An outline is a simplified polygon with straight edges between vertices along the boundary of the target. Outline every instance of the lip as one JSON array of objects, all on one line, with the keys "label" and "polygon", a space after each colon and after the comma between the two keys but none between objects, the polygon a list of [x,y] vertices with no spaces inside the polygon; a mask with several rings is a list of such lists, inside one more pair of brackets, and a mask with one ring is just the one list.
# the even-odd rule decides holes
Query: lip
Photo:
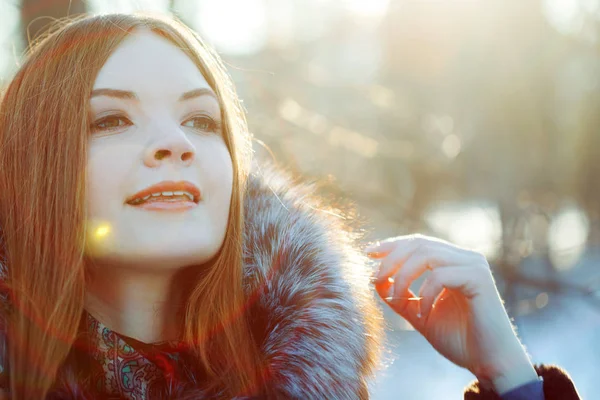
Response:
[{"label": "lip", "polygon": [[[130,202],[134,200],[142,198],[157,192],[172,191],[186,191],[194,196],[194,201],[162,202],[155,202],[154,205],[162,205],[169,204],[173,206],[188,204],[186,208],[190,208],[189,205],[197,205],[201,199],[201,193],[198,187],[189,181],[163,181],[150,186],[128,197],[125,201],[125,203],[131,205]],[[135,206],[138,207],[151,205],[148,203],[143,203]],[[174,207],[166,207],[168,209]],[[142,207],[147,208],[149,207]]]},{"label": "lip", "polygon": [[155,201],[150,203],[143,203],[134,207],[146,210],[160,211],[167,212],[179,212],[189,210],[194,208],[198,206],[198,204],[194,202],[190,201],[163,202]]}]

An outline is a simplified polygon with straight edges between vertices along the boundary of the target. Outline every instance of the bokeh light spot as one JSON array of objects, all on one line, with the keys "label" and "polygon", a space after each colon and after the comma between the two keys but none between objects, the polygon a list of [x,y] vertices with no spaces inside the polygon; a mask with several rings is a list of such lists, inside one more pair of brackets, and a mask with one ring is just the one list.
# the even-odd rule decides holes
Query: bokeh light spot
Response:
[{"label": "bokeh light spot", "polygon": [[539,309],[543,308],[548,305],[549,298],[548,294],[544,292],[537,295],[535,301],[536,307]]},{"label": "bokeh light spot", "polygon": [[103,224],[96,228],[95,232],[95,236],[98,240],[99,239],[106,237],[110,232],[110,226],[107,224]]}]

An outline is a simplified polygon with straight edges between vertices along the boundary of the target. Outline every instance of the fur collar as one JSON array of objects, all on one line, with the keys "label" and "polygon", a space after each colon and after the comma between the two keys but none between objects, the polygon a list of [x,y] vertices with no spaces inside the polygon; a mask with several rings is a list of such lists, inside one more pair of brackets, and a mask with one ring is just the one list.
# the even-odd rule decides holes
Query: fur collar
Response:
[{"label": "fur collar", "polygon": [[[366,260],[357,249],[360,231],[352,228],[350,215],[342,215],[329,204],[315,197],[315,185],[301,184],[272,166],[253,169],[248,184],[245,205],[246,226],[244,247],[245,287],[248,296],[253,299],[251,321],[269,370],[268,398],[303,399],[368,399],[367,382],[375,367],[381,330],[381,316],[369,287],[369,277],[365,267]],[[76,371],[63,370],[60,375],[58,387],[47,399],[90,399],[95,398],[84,393],[76,379]],[[159,398],[196,399],[206,397],[201,380],[191,376],[192,385],[159,396]]]},{"label": "fur collar", "polygon": [[350,225],[353,217],[333,208],[333,204],[314,197],[316,185],[303,184],[269,166],[251,175],[246,203],[246,225],[245,251],[248,294],[259,293],[259,312],[267,317],[264,324],[266,335],[261,349],[269,363],[277,398],[296,399],[359,399],[368,398],[366,382],[376,363],[381,317],[369,287],[369,275],[366,269],[367,260],[357,249],[360,231]]}]

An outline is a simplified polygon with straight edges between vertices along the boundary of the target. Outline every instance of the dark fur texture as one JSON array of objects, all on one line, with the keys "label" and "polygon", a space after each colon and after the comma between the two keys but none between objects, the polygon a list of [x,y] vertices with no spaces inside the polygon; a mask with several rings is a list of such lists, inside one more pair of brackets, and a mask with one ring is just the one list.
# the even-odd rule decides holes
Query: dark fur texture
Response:
[{"label": "dark fur texture", "polygon": [[365,380],[374,366],[378,332],[372,330],[380,316],[369,288],[369,275],[365,269],[366,260],[356,249],[356,236],[341,217],[335,217],[314,198],[314,187],[295,184],[271,170],[254,176],[248,190],[245,257],[249,296],[258,298],[255,315],[263,315],[264,336],[262,349],[268,364],[278,398],[327,399],[355,399],[368,397]]}]

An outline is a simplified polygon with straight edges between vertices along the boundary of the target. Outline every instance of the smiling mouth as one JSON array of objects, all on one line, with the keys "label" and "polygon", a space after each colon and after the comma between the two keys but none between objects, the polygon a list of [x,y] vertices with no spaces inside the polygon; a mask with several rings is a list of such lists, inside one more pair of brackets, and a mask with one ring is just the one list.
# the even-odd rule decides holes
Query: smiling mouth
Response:
[{"label": "smiling mouth", "polygon": [[127,202],[127,204],[132,205],[137,205],[149,203],[162,202],[170,203],[181,202],[190,202],[197,203],[194,195],[186,191],[166,191],[164,192],[158,192],[147,195],[143,197],[133,199]]},{"label": "smiling mouth", "polygon": [[201,199],[201,193],[197,186],[189,182],[185,181],[176,182],[172,181],[163,181],[140,191],[127,199],[125,203],[134,207],[152,210],[184,210],[196,207]]}]

